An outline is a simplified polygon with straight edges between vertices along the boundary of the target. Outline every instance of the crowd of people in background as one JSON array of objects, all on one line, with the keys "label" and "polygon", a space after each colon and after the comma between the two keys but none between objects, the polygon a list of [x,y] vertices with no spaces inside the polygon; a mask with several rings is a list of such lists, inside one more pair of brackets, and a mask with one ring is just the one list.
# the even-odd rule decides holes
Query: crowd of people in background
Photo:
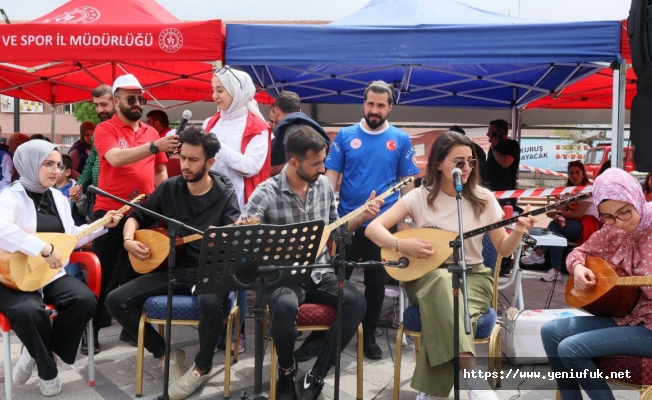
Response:
[{"label": "crowd of people in background", "polygon": [[[91,236],[93,250],[102,265],[101,291],[97,300],[78,282],[84,275],[70,264],[39,292],[24,293],[0,285],[0,311],[7,315],[24,347],[13,371],[14,383],[25,384],[37,364],[41,392],[49,397],[62,391],[52,352],[70,365],[76,353],[101,352],[99,330],[111,325],[112,317],[123,327],[119,340],[135,345],[143,305],[149,296],[167,294],[167,271],[138,275],[128,259],[147,260],[151,250],[134,236],[138,229],[158,227],[159,221],[138,210],[124,216],[113,211],[122,207],[118,201],[86,191],[91,184],[128,201],[140,193],[148,196],[142,207],[202,230],[229,225],[245,218],[257,218],[264,224],[284,225],[322,219],[327,226],[364,205],[367,209],[338,230],[353,235],[344,252],[349,261],[381,261],[381,248],[390,248],[416,258],[427,258],[435,252],[431,244],[418,238],[397,240],[393,234],[398,230],[430,226],[457,231],[457,220],[452,168],[461,169],[465,229],[479,228],[502,220],[504,205],[522,212],[515,199],[496,200],[491,192],[516,189],[520,158],[519,142],[509,138],[509,124],[500,118],[489,122],[487,153],[456,124],[436,139],[429,154],[425,176],[382,200],[375,197],[393,184],[419,174],[414,148],[407,133],[389,123],[388,118],[394,106],[394,88],[383,81],[372,81],[363,92],[362,117],[358,123],[342,128],[332,142],[320,124],[301,111],[301,98],[291,91],[280,92],[270,110],[268,124],[255,101],[256,88],[248,73],[227,67],[216,70],[210,83],[217,112],[201,124],[176,132],[163,110],[152,110],[144,117],[145,89],[133,74],[119,76],[112,85],[100,85],[90,94],[101,123],[84,122],[79,125],[79,138],[64,155],[45,136],[14,133],[0,147],[0,249],[43,256],[54,269],[64,267],[58,248],[29,234],[39,232],[77,232],[89,222],[109,215],[110,222]],[[296,317],[300,305],[307,301],[335,307],[338,285],[332,268],[316,269],[304,284],[268,290],[265,294],[271,311],[270,333],[278,350],[277,399],[317,399],[335,359],[335,329],[312,333],[295,351]],[[583,268],[584,256],[595,248],[597,231],[606,223],[609,238],[648,227],[650,214],[644,200],[652,201],[652,173],[648,174],[640,190],[633,181],[609,170],[597,182],[604,205],[590,199],[548,212],[550,230],[581,246],[570,255],[576,276],[581,273],[587,286],[592,278]],[[452,333],[436,328],[453,322],[450,274],[441,268],[405,285],[411,303],[418,304],[426,329],[412,383],[422,400],[448,396],[452,387]],[[209,378],[213,368],[213,354],[223,332],[222,317],[229,292],[199,296],[199,350],[191,368],[184,370],[185,350],[172,347],[169,395],[176,399],[187,398]],[[372,361],[384,357],[376,338],[388,275],[382,266],[371,266],[363,269],[364,292],[349,282],[353,269],[347,269],[343,305],[342,347],[348,343],[362,323],[364,356]],[[468,298],[473,323],[490,308],[492,273],[482,258],[482,239],[477,236],[466,247],[467,266],[471,267]],[[176,260],[174,294],[191,294],[196,281],[201,242],[193,242]],[[500,254],[508,258],[537,220],[533,216],[520,217],[511,233],[502,228],[490,231],[489,238]],[[542,281],[556,281],[564,265],[563,248],[540,246],[520,260],[524,265],[543,264],[549,252],[550,268]],[[165,340],[147,324],[144,347],[163,365],[165,361]],[[552,324],[542,333],[549,357],[557,357],[563,349],[558,334],[563,327]],[[487,383],[468,378],[466,385],[471,400],[498,399]],[[590,184],[581,160],[569,161],[567,187]],[[465,369],[477,370],[472,336],[460,335],[462,362]],[[52,325],[39,307],[49,301],[74,301],[74,306],[62,307]],[[241,310],[239,352],[244,351],[247,291],[239,291],[237,301]],[[297,379],[298,363],[316,357],[314,365],[301,379]],[[563,396],[578,389],[577,382],[559,381]],[[86,320],[94,318],[94,343],[89,343]],[[623,223],[639,213],[643,218],[630,228]],[[316,261],[327,263],[331,257],[325,248]],[[608,185],[624,185],[626,193],[614,193]],[[66,290],[72,288],[78,293],[72,300]],[[578,385],[601,386],[593,380]],[[554,370],[570,368],[556,362]]]}]

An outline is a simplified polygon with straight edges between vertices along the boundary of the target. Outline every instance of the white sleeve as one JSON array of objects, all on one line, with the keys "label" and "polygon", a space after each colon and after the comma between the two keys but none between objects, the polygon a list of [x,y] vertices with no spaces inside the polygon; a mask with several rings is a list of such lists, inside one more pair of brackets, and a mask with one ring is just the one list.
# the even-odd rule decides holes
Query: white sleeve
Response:
[{"label": "white sleeve", "polygon": [[20,216],[24,211],[26,207],[16,193],[9,190],[4,190],[0,197],[0,249],[13,253],[18,251],[31,256],[38,256],[47,243],[32,234],[30,234],[17,224],[19,221],[23,220]]},{"label": "white sleeve", "polygon": [[11,177],[13,173],[13,164],[11,156],[9,154],[5,154],[1,162],[2,178],[0,182],[0,188],[7,186],[11,183]]},{"label": "white sleeve", "polygon": [[244,154],[231,148],[223,143],[221,148],[217,155],[225,164],[229,166],[237,172],[246,177],[250,177],[259,173],[267,157],[269,146],[269,132],[266,128],[261,134],[255,136],[246,147]]}]

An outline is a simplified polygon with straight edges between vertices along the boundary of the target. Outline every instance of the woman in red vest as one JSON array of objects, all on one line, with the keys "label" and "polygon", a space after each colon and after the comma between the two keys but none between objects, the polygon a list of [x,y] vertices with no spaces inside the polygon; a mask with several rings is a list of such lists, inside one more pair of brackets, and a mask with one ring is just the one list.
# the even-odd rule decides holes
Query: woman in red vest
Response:
[{"label": "woman in red vest", "polygon": [[203,127],[205,131],[215,134],[221,144],[221,149],[216,156],[216,161],[212,169],[225,175],[232,181],[238,198],[240,209],[243,209],[249,197],[257,185],[269,177],[270,167],[270,153],[271,129],[260,112],[254,97],[256,89],[251,78],[247,73],[226,67],[216,71],[212,79],[213,98],[217,105],[218,113],[205,121]]},{"label": "woman in red vest", "polygon": [[[254,98],[256,89],[250,76],[244,72],[226,67],[216,70],[212,80],[213,98],[217,105],[218,113],[204,122],[203,127],[206,132],[215,134],[221,144],[221,148],[215,157],[216,161],[211,169],[227,176],[233,184],[241,211],[245,205],[256,186],[270,177],[271,145],[271,128],[262,115]],[[237,302],[241,310],[241,334],[238,352],[244,351],[244,317],[246,313],[246,291],[239,291]]]}]

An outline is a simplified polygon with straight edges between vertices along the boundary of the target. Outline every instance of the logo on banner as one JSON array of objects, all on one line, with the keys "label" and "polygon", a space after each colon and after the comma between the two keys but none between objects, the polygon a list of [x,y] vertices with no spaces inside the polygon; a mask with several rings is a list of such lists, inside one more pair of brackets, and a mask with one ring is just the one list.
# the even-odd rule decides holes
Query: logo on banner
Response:
[{"label": "logo on banner", "polygon": [[183,38],[182,34],[178,29],[174,28],[166,28],[160,33],[158,41],[160,46],[162,50],[169,53],[173,53],[179,50],[183,45]]},{"label": "logo on banner", "polygon": [[397,147],[397,145],[395,141],[393,140],[388,140],[386,143],[386,149],[390,151],[395,151]]},{"label": "logo on banner", "polygon": [[356,149],[360,148],[362,144],[362,141],[358,138],[354,139],[353,139],[350,144],[351,148]]},{"label": "logo on banner", "polygon": [[96,21],[100,18],[100,12],[96,8],[88,6],[82,6],[55,16],[44,21],[41,23],[50,23],[75,24],[87,24]]},{"label": "logo on banner", "polygon": [[125,149],[129,148],[129,145],[126,139],[122,137],[121,136],[118,140],[118,142],[120,149]]}]

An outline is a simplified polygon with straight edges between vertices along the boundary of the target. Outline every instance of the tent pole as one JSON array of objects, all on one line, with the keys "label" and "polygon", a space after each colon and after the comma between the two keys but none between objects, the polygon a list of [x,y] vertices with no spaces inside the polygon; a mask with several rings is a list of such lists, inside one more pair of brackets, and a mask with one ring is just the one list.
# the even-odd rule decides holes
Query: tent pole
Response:
[{"label": "tent pole", "polygon": [[56,137],[55,130],[55,120],[57,106],[56,105],[52,105],[51,108],[51,137],[52,143],[56,143],[55,138]]},{"label": "tent pole", "polygon": [[511,128],[512,126],[511,134],[511,138],[512,140],[516,140],[517,136],[518,120],[518,110],[515,103],[516,103],[517,89],[515,86],[513,89],[513,96],[511,110]]},{"label": "tent pole", "polygon": [[612,121],[611,156],[612,167],[623,168],[623,155],[624,133],[624,107],[625,91],[626,75],[627,65],[625,61],[612,63],[613,75],[613,90],[612,113]]}]

